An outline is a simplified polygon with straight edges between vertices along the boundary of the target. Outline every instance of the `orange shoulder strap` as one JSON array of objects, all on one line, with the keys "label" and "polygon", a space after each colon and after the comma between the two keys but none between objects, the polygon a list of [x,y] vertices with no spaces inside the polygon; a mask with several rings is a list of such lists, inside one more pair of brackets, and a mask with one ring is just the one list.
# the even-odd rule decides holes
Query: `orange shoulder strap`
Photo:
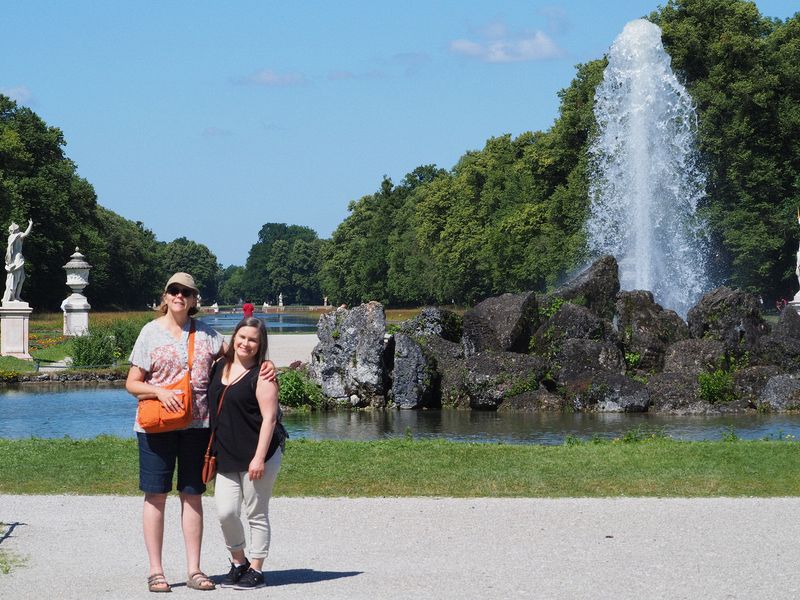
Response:
[{"label": "orange shoulder strap", "polygon": [[191,318],[190,326],[190,330],[188,340],[188,370],[191,371],[194,355],[195,329],[195,320]]}]

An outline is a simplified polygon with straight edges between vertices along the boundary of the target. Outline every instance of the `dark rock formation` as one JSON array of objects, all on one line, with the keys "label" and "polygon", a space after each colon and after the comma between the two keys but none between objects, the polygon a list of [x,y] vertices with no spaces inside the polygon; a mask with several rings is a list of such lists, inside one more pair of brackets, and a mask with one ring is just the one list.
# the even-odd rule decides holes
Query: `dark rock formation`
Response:
[{"label": "dark rock formation", "polygon": [[695,375],[702,371],[712,371],[725,365],[726,357],[724,344],[720,341],[709,339],[690,339],[676,342],[667,348],[664,361],[664,372],[683,372]]},{"label": "dark rock formation", "polygon": [[313,351],[310,369],[311,376],[322,388],[324,395],[342,401],[348,401],[355,406],[381,405],[385,404],[386,384],[384,357],[384,341],[386,324],[383,306],[375,301],[349,310],[341,308],[320,317],[317,328],[317,333],[320,341]]},{"label": "dark rock formation", "polygon": [[416,339],[425,355],[431,363],[435,363],[437,371],[440,377],[440,389],[441,403],[446,406],[457,407],[468,407],[469,401],[465,389],[465,383],[467,370],[462,344],[451,342],[436,336],[429,337],[420,337]]},{"label": "dark rock formation", "polygon": [[571,398],[572,404],[576,410],[585,411],[612,412],[643,412],[647,410],[650,403],[649,393],[644,384],[617,373],[598,373],[591,379],[591,383],[583,388],[576,388]]},{"label": "dark rock formation", "polygon": [[708,414],[733,413],[745,410],[748,405],[748,401],[732,397],[726,401],[718,401],[713,403],[703,399],[702,390],[698,374],[683,372],[664,372],[652,376],[647,384],[653,411],[680,414]]},{"label": "dark rock formation", "polygon": [[762,390],[757,401],[757,407],[762,410],[778,411],[795,410],[800,409],[800,374],[787,374],[777,375],[770,377]]},{"label": "dark rock formation", "polygon": [[[760,337],[756,346],[750,354],[750,363],[756,365],[773,365],[778,366],[787,371],[800,371],[800,339],[784,336],[771,334]],[[786,308],[783,312],[794,309]]]},{"label": "dark rock formation", "polygon": [[557,371],[556,377],[559,383],[568,386],[574,381],[582,381],[593,378],[603,373],[611,373],[622,374],[624,370],[624,362],[623,355],[615,344],[608,342],[583,339],[566,339],[554,358],[554,367]]},{"label": "dark rock formation", "polygon": [[591,266],[582,272],[575,278],[544,298],[542,304],[546,309],[558,298],[586,307],[604,319],[612,320],[614,315],[616,296],[620,289],[617,260],[612,256],[603,256],[595,261]]},{"label": "dark rock formation", "polygon": [[772,334],[778,336],[791,338],[800,340],[800,314],[792,307],[788,307],[781,311],[778,324],[773,329]]},{"label": "dark rock formation", "polygon": [[320,318],[318,329],[320,342],[312,354],[310,373],[334,404],[381,407],[389,400],[398,408],[435,408],[443,405],[478,410],[573,410],[616,412],[649,411],[685,414],[724,413],[752,409],[781,411],[800,410],[800,317],[790,308],[784,311],[772,334],[760,314],[755,296],[723,287],[707,294],[689,313],[688,326],[675,312],[662,309],[648,291],[620,292],[615,259],[604,256],[573,281],[540,300],[531,292],[487,298],[464,315],[463,320],[447,309],[424,308],[418,316],[401,325],[399,333],[386,339],[383,306],[374,302],[349,310],[341,309]]},{"label": "dark rock formation", "polygon": [[636,290],[638,291],[622,291],[617,296],[616,306],[620,339],[625,348],[626,354],[630,357],[629,366],[639,371],[662,371],[664,364],[664,355],[668,346],[677,341],[687,339],[689,335],[688,327],[678,314],[671,310],[664,310],[659,304],[655,303],[652,293],[648,291]]},{"label": "dark rock formation", "polygon": [[467,356],[486,351],[509,351],[523,353],[527,352],[531,336],[538,324],[538,310],[535,293],[530,292],[519,294],[506,294],[486,299],[465,313],[463,320],[463,344]]},{"label": "dark rock formation", "polygon": [[398,408],[414,409],[440,405],[439,385],[440,377],[437,371],[435,361],[426,357],[418,343],[411,336],[401,333],[394,335],[394,364],[390,397]]},{"label": "dark rock formation", "polygon": [[753,295],[746,292],[725,287],[720,287],[704,295],[700,302],[688,312],[688,324],[691,337],[698,339],[713,339],[723,342],[727,353],[738,356],[754,348],[759,337],[769,333],[769,328],[761,315],[757,298]]},{"label": "dark rock formation", "polygon": [[534,334],[531,344],[531,350],[543,357],[557,353],[567,339],[584,339],[617,343],[617,335],[611,322],[601,318],[585,307],[565,302],[552,316],[541,324]]},{"label": "dark rock formation", "polygon": [[757,408],[760,402],[759,398],[769,379],[782,372],[780,368],[775,366],[751,366],[736,371],[732,374],[735,396],[745,402],[753,408]]},{"label": "dark rock formation", "polygon": [[682,414],[701,414],[707,412],[711,406],[702,401],[699,394],[699,386],[696,374],[688,373],[664,372],[652,376],[646,384],[653,410],[657,412],[672,412]]},{"label": "dark rock formation", "polygon": [[531,391],[525,391],[519,394],[505,398],[498,408],[498,412],[510,411],[527,412],[552,411],[555,412],[562,411],[566,406],[566,400],[561,396],[549,391],[543,386]]},{"label": "dark rock formation", "polygon": [[436,336],[452,342],[460,342],[462,335],[463,321],[461,316],[449,310],[435,307],[424,307],[417,316],[404,322],[401,326],[401,331],[413,337],[425,337]]},{"label": "dark rock formation", "polygon": [[548,363],[536,356],[507,352],[486,352],[469,357],[466,361],[466,370],[464,388],[471,408],[478,410],[496,410],[504,401],[538,389],[548,372]]}]

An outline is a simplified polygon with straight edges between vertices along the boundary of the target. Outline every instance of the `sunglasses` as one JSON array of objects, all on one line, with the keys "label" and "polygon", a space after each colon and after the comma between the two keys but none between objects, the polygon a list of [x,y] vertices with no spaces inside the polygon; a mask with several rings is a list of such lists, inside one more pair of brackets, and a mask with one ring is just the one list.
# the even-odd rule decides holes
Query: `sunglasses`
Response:
[{"label": "sunglasses", "polygon": [[195,291],[189,288],[177,286],[169,286],[166,291],[169,295],[176,296],[181,295],[185,298],[193,297],[195,295]]}]

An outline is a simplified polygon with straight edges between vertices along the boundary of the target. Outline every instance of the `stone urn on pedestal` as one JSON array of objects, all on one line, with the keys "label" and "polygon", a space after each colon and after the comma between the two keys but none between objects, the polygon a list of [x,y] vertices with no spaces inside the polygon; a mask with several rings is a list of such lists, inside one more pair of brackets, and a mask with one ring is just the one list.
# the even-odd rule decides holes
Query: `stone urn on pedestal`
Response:
[{"label": "stone urn on pedestal", "polygon": [[88,334],[88,313],[91,307],[87,299],[82,292],[89,282],[89,270],[93,267],[85,261],[85,257],[80,252],[77,246],[75,252],[70,256],[71,260],[63,266],[67,274],[66,284],[70,287],[73,293],[64,300],[61,305],[64,320],[63,335],[68,336],[83,336]]}]

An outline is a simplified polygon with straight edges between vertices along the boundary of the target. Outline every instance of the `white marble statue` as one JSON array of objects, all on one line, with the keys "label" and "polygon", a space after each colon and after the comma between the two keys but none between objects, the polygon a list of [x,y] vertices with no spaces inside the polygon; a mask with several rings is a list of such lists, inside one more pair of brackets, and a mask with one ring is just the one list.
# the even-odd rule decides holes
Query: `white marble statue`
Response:
[{"label": "white marble statue", "polygon": [[[800,283],[800,246],[798,246],[797,251],[797,256],[795,265],[794,270],[796,276],[797,274],[797,283]],[[797,224],[800,225],[800,207],[797,210]],[[797,292],[797,295],[800,295],[800,292]],[[795,296],[794,299],[797,300],[797,296]]]},{"label": "white marble statue", "polygon": [[21,302],[20,292],[25,278],[24,265],[24,258],[22,251],[23,239],[30,233],[32,226],[32,220],[29,219],[28,226],[26,230],[22,232],[17,224],[12,222],[9,228],[9,233],[6,253],[5,256],[5,269],[7,273],[5,289],[2,300],[3,304],[10,302]]}]

